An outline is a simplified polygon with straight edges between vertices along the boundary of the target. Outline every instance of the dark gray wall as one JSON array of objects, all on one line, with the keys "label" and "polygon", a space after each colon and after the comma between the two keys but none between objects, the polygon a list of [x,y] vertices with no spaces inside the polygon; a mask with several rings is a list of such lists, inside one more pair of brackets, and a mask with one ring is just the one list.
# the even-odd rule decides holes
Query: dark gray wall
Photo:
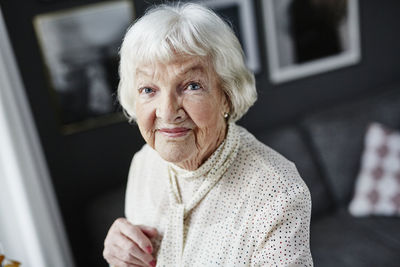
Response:
[{"label": "dark gray wall", "polygon": [[[400,2],[384,0],[379,2],[368,0],[359,1],[360,11],[361,49],[362,56],[361,63],[348,67],[276,86],[272,85],[268,79],[268,67],[265,61],[265,53],[261,51],[263,60],[264,72],[256,78],[259,95],[259,100],[242,122],[251,129],[264,129],[282,122],[294,120],[298,117],[328,106],[333,106],[340,102],[360,97],[369,91],[380,90],[384,86],[400,80],[400,56],[396,53],[400,43],[400,20],[399,16]],[[256,1],[259,36],[263,36],[261,6],[260,1]],[[261,48],[265,47],[264,38],[260,38]]]},{"label": "dark gray wall", "polygon": [[[132,155],[142,146],[143,142],[136,127],[123,122],[70,135],[62,135],[59,130],[52,97],[48,88],[44,66],[34,32],[32,20],[35,15],[100,1],[57,0],[16,1],[0,0],[0,5],[5,17],[9,33],[15,52],[50,171],[76,259],[80,266],[90,266],[85,257],[87,247],[92,245],[87,230],[90,226],[84,220],[88,205],[95,198],[123,185],[126,181],[127,172]],[[254,1],[259,38],[260,55],[263,69],[256,77],[259,96],[258,102],[240,122],[255,134],[286,124],[295,122],[303,116],[331,106],[362,97],[366,94],[381,90],[387,85],[400,81],[400,57],[398,51],[400,44],[400,2],[396,0],[386,0],[380,1],[364,0],[360,2],[360,15],[362,60],[359,64],[313,76],[278,85],[272,85],[269,80],[265,52],[264,34],[260,1]],[[141,1],[135,0],[136,14],[140,16],[148,5]]]}]

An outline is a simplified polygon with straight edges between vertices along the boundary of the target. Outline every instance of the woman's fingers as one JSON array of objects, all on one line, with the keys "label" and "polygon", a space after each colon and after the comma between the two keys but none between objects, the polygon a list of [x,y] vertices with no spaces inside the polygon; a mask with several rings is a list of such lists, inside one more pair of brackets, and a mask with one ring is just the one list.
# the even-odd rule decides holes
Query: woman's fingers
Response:
[{"label": "woman's fingers", "polygon": [[142,249],[145,253],[147,253],[151,254],[153,250],[152,244],[149,238],[143,233],[141,229],[137,226],[132,225],[131,223],[124,218],[121,218],[118,224],[119,229],[122,234],[126,236],[137,244],[141,250]]},{"label": "woman's fingers", "polygon": [[[123,260],[127,262],[135,262],[136,264],[136,260],[141,261],[141,263],[146,265],[147,266],[151,266],[150,261],[151,263],[154,259],[152,255],[144,252],[140,249],[136,243],[122,235],[120,235],[115,237],[112,248],[114,253],[112,254]],[[116,250],[114,249],[117,248]]]},{"label": "woman's fingers", "polygon": [[[144,262],[138,258],[128,253],[125,253],[121,247],[115,246],[113,246],[109,248],[111,257],[119,261],[120,262],[127,264],[143,266],[149,267],[150,265],[151,267],[150,262]],[[119,265],[115,265],[117,266],[119,267]]]},{"label": "woman's fingers", "polygon": [[114,256],[110,256],[109,260],[108,258],[108,263],[113,267],[143,267],[148,265],[146,265],[137,264],[125,262],[122,260]]},{"label": "woman's fingers", "polygon": [[146,226],[140,225],[138,225],[138,226],[146,236],[150,238],[153,238],[157,237],[158,233],[157,229],[153,227]]},{"label": "woman's fingers", "polygon": [[[156,266],[155,261],[152,255],[152,245],[148,236],[144,233],[140,227],[132,224],[124,218],[119,218],[114,222],[109,231],[105,240],[103,255],[109,264],[120,267],[120,265],[125,266],[132,266],[136,265],[141,266]],[[150,227],[143,227],[149,236],[153,236],[157,234],[155,229]]]}]

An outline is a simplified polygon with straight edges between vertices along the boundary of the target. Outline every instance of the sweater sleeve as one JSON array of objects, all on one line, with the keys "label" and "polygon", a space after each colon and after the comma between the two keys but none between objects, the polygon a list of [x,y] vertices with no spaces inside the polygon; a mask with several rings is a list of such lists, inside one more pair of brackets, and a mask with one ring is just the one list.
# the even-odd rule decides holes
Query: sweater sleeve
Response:
[{"label": "sweater sleeve", "polygon": [[125,217],[129,220],[133,219],[132,218],[133,204],[134,202],[132,198],[133,198],[134,186],[134,175],[135,167],[137,164],[137,160],[138,162],[137,156],[135,155],[132,160],[130,165],[126,190],[125,195]]},{"label": "sweater sleeve", "polygon": [[[287,187],[287,189],[277,195],[271,206],[268,222],[270,230],[264,234],[253,253],[251,266],[313,266],[313,263],[309,244],[310,232],[311,200],[310,193],[306,185],[302,182],[293,184]],[[297,170],[295,169],[298,176]]]}]

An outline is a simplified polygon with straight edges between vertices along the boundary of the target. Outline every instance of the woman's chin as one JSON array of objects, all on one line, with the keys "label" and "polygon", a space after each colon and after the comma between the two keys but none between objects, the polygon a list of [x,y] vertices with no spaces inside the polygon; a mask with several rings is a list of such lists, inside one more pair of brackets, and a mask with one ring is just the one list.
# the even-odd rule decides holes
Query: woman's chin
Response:
[{"label": "woman's chin", "polygon": [[195,153],[194,153],[193,149],[195,149],[195,145],[192,150],[190,145],[186,144],[181,144],[173,142],[171,143],[167,143],[157,144],[157,142],[156,141],[155,149],[158,153],[164,160],[175,164],[181,167],[183,163],[189,161],[193,155],[197,154]]},{"label": "woman's chin", "polygon": [[184,168],[185,164],[183,163],[188,161],[188,157],[187,157],[184,155],[174,154],[176,155],[171,155],[171,153],[159,153],[160,155],[164,160],[174,164],[180,167]]}]

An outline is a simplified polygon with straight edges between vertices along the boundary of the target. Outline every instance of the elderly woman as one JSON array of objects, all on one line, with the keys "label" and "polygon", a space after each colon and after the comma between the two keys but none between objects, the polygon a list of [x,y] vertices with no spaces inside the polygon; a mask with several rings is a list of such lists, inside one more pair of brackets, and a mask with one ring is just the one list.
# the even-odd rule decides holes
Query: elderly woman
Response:
[{"label": "elderly woman", "polygon": [[245,67],[241,46],[230,27],[212,11],[197,4],[178,4],[174,5],[161,5],[150,10],[127,31],[121,49],[119,99],[130,119],[136,121],[147,144],[134,156],[130,169],[125,204],[126,218],[118,218],[111,227],[105,241],[104,256],[109,264],[116,266],[313,266],[309,245],[309,229],[311,206],[309,190],[299,175],[294,164],[258,140],[246,130],[235,123],[256,100],[254,75]]}]

